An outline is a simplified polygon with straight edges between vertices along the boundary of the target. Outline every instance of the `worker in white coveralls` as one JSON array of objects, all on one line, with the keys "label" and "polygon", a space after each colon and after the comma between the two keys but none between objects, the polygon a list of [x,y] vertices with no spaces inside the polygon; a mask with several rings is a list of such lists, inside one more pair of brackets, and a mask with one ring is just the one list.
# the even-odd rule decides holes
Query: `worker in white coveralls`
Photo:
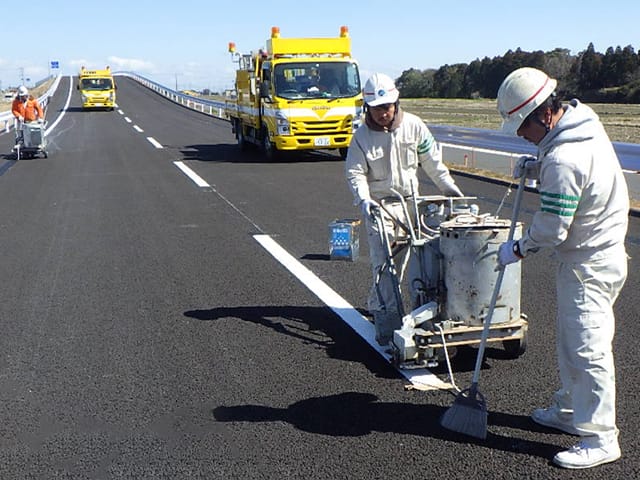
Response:
[{"label": "worker in white coveralls", "polygon": [[[376,342],[385,347],[392,339],[393,331],[401,327],[401,320],[391,277],[385,268],[377,286],[375,280],[387,257],[376,223],[371,216],[372,208],[377,207],[382,199],[396,201],[392,203],[385,201],[385,208],[397,218],[403,219],[402,207],[392,189],[407,197],[418,192],[417,168],[421,167],[444,195],[463,196],[441,159],[441,151],[433,136],[423,121],[415,115],[403,111],[399,105],[399,93],[392,79],[385,74],[377,73],[367,80],[364,88],[365,122],[354,134],[346,158],[346,176],[354,197],[354,204],[359,205],[365,220],[374,281],[368,300],[368,309],[372,313],[376,332]],[[391,244],[395,241],[400,232],[383,209],[385,233]],[[409,285],[412,298],[416,296],[411,278],[417,270],[410,262],[409,275]]]},{"label": "worker in white coveralls", "polygon": [[555,94],[556,81],[540,70],[520,67],[505,78],[498,92],[497,105],[503,120],[503,130],[521,137],[538,146],[538,159],[520,159],[513,174],[517,178],[523,175],[539,180],[541,206],[521,239],[503,243],[499,249],[499,263],[508,265],[544,248],[553,248],[559,262],[556,278],[557,298],[557,352],[561,389],[555,393],[551,407],[533,410],[532,418],[536,423],[582,437],[576,445],[555,455],[553,462],[564,468],[588,468],[616,460],[621,456],[615,410],[615,375],[612,344],[615,328],[613,305],[627,277],[627,257],[624,242],[628,224],[629,199],[625,179],[612,145],[598,117],[591,108],[574,99],[564,106]]}]

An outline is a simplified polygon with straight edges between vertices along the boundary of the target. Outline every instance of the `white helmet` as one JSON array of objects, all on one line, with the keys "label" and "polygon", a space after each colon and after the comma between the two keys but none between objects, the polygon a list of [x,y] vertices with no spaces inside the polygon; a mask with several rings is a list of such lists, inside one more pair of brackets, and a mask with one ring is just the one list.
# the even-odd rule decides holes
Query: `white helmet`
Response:
[{"label": "white helmet", "polygon": [[538,69],[527,67],[522,67],[509,74],[502,83],[497,93],[497,108],[503,120],[502,129],[505,133],[515,134],[525,119],[555,91],[557,81]]},{"label": "white helmet", "polygon": [[380,73],[376,73],[368,79],[364,87],[364,100],[367,105],[372,107],[385,104],[395,103],[399,97],[399,93],[393,80],[387,75]]},{"label": "white helmet", "polygon": [[29,93],[27,88],[25,86],[21,86],[18,88],[17,95],[20,96],[28,96]]}]

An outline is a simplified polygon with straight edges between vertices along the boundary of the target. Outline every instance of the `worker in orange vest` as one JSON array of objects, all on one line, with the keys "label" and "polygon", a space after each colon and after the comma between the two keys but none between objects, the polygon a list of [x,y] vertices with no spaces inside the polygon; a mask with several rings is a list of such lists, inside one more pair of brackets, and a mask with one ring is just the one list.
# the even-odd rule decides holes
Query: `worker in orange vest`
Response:
[{"label": "worker in orange vest", "polygon": [[15,118],[20,122],[44,121],[44,112],[37,99],[30,95],[26,87],[24,86],[20,86],[17,94],[12,104],[12,112]]}]

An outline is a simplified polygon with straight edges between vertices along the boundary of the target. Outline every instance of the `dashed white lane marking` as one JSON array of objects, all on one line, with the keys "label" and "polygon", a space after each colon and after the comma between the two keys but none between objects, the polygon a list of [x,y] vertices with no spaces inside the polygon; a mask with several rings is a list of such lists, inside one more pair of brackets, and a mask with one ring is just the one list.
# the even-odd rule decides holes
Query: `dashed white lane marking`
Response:
[{"label": "dashed white lane marking", "polygon": [[130,118],[128,117],[124,117],[124,118],[127,123],[131,123],[132,122]]},{"label": "dashed white lane marking", "polygon": [[140,133],[144,132],[144,130],[138,126],[137,125],[133,125],[133,127],[136,131]]},{"label": "dashed white lane marking", "polygon": [[[304,285],[359,335],[375,350],[389,362],[390,357],[375,340],[375,333],[373,325],[352,306],[314,274],[291,255],[268,235],[261,234],[253,236],[270,254],[288,270]],[[416,387],[422,390],[437,389],[452,389],[453,385],[442,380],[427,369],[399,370],[399,372]]]},{"label": "dashed white lane marking", "polygon": [[164,147],[152,137],[146,137],[147,139],[154,147],[158,149],[162,149]]},{"label": "dashed white lane marking", "polygon": [[121,115],[125,114],[124,113],[121,109],[118,109],[118,113]]},{"label": "dashed white lane marking", "polygon": [[188,167],[181,161],[174,161],[174,164],[198,186],[201,187],[210,187],[210,185],[192,170]]}]

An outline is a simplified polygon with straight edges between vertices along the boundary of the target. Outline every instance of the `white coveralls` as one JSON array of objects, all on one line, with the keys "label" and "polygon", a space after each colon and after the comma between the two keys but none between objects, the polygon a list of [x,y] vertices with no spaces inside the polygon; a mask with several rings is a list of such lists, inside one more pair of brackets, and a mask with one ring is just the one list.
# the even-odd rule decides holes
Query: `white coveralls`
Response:
[{"label": "white coveralls", "polygon": [[596,444],[604,445],[617,440],[615,405],[615,375],[612,345],[615,328],[613,305],[627,277],[627,258],[624,243],[628,222],[629,199],[625,179],[612,145],[600,121],[592,109],[576,100],[572,100],[557,124],[539,144],[541,209],[534,216],[530,226],[519,243],[523,255],[547,247],[554,248],[560,263],[557,272],[557,354],[562,387],[553,397],[566,420],[571,420],[582,436],[590,437]]},{"label": "white coveralls", "polygon": [[[441,151],[433,136],[425,124],[419,117],[399,109],[389,130],[375,128],[373,122],[366,122],[356,131],[350,145],[346,160],[346,176],[354,197],[354,206],[368,199],[379,201],[384,198],[395,197],[391,190],[396,190],[406,197],[418,192],[417,170],[420,165],[444,195],[463,196],[441,159]],[[402,327],[391,277],[387,273],[382,276],[376,290],[375,279],[387,257],[375,223],[369,217],[365,219],[374,283],[369,294],[368,309],[373,313],[378,343],[386,344],[392,339],[393,331]],[[385,231],[390,243],[394,242],[399,233],[385,214]],[[404,219],[400,202],[390,204],[385,202],[396,218]],[[410,280],[418,268],[410,262],[409,271]],[[412,300],[415,294],[411,279],[409,284]]]}]

